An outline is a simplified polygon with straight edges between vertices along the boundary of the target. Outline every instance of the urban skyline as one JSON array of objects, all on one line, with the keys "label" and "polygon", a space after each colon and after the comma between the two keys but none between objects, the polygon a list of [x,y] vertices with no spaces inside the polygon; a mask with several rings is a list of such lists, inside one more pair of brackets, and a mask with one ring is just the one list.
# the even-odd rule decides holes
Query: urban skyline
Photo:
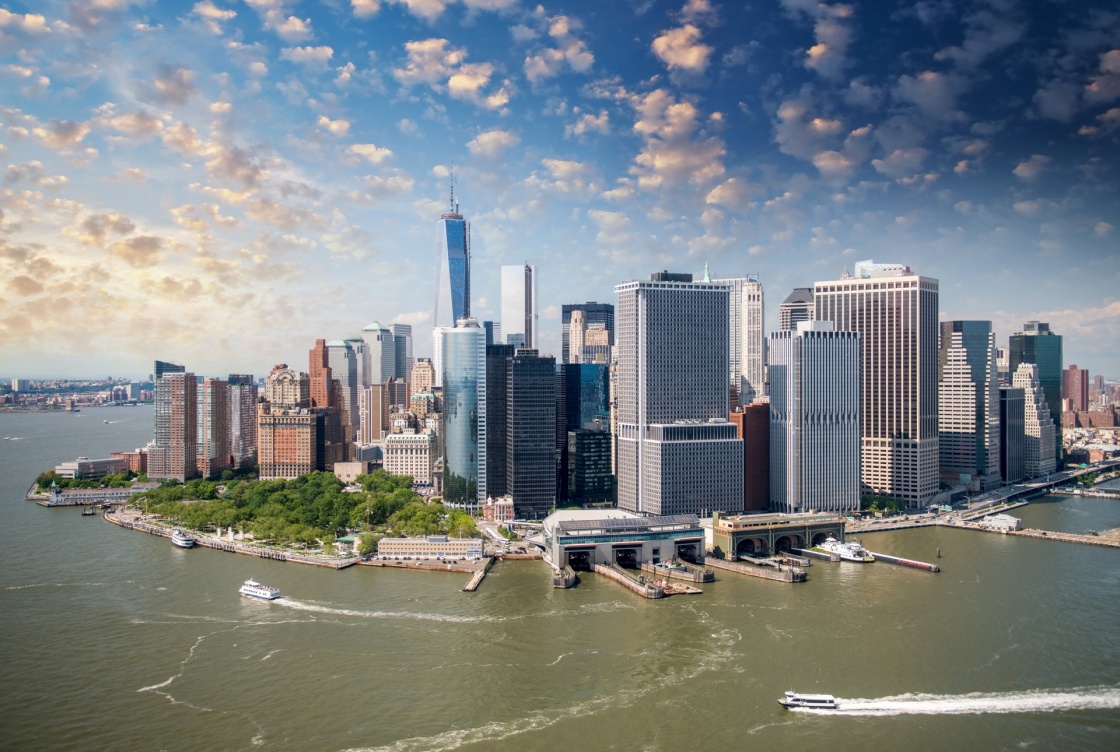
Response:
[{"label": "urban skyline", "polygon": [[[1108,376],[1120,373],[1116,238],[1117,136],[1120,65],[1116,18],[1083,1],[1039,8],[1008,1],[994,14],[980,2],[956,13],[921,6],[858,7],[784,0],[780,7],[748,8],[702,0],[650,4],[520,3],[512,0],[412,3],[201,2],[188,6],[48,0],[34,5],[9,4],[0,17],[1,144],[7,193],[0,260],[7,314],[0,320],[0,362],[30,378],[146,372],[153,353],[191,364],[197,372],[258,371],[276,362],[299,362],[307,340],[345,337],[370,320],[416,325],[417,356],[430,356],[434,224],[445,211],[451,165],[472,236],[471,314],[480,320],[499,320],[499,266],[527,261],[541,274],[540,351],[560,357],[560,305],[581,300],[609,300],[612,285],[662,267],[733,278],[756,272],[767,291],[768,334],[784,297],[863,258],[898,259],[941,281],[941,320],[992,320],[998,346],[1028,320],[1048,321],[1066,337],[1064,359]],[[84,321],[81,342],[63,335]]]}]

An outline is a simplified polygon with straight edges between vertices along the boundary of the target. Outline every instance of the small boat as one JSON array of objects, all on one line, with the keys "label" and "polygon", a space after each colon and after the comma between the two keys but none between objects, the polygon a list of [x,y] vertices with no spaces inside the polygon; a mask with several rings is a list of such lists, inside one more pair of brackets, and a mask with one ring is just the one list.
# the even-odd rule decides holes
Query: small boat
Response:
[{"label": "small boat", "polygon": [[791,691],[784,692],[783,698],[779,699],[779,704],[787,708],[805,707],[807,708],[830,709],[835,710],[839,707],[835,697],[831,695],[815,694],[802,694]]},{"label": "small boat", "polygon": [[251,579],[245,581],[238,592],[243,595],[249,597],[266,600],[274,600],[280,597],[280,592],[278,588],[263,585]]},{"label": "small boat", "polygon": [[109,424],[109,422],[106,418],[103,422],[105,424]]},{"label": "small boat", "polygon": [[171,540],[174,545],[181,548],[191,548],[195,546],[196,542],[194,538],[180,529],[175,529],[171,536]]},{"label": "small boat", "polygon": [[873,555],[865,549],[857,542],[842,542],[832,537],[830,537],[819,545],[825,551],[838,554],[841,560],[850,562],[865,563],[873,562],[875,560]]}]

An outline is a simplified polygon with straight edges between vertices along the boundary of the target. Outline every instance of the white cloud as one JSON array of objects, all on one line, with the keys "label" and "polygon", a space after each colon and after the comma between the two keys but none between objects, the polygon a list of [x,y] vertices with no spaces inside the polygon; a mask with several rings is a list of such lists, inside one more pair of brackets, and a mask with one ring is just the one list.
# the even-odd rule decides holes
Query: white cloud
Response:
[{"label": "white cloud", "polygon": [[705,203],[711,205],[720,205],[736,211],[742,211],[747,207],[753,188],[745,179],[737,177],[731,177],[710,190],[705,197]]},{"label": "white cloud", "polygon": [[1094,233],[1097,238],[1106,238],[1110,237],[1114,229],[1113,225],[1104,221],[1098,221],[1094,227]]},{"label": "white cloud", "polygon": [[666,30],[652,42],[652,50],[670,71],[681,70],[691,73],[701,73],[707,68],[708,60],[713,48],[701,42],[702,32],[696,25],[686,24],[681,27]]},{"label": "white cloud", "polygon": [[872,166],[880,173],[896,179],[909,177],[920,171],[929,151],[923,148],[917,147],[908,149],[896,149],[885,158],[872,160]]},{"label": "white cloud", "polygon": [[922,114],[937,120],[944,120],[955,113],[957,97],[967,88],[967,81],[958,75],[925,70],[916,76],[904,75],[900,76],[894,91],[895,98],[914,104]]},{"label": "white cloud", "polygon": [[1092,103],[1105,103],[1120,99],[1120,49],[1114,49],[1100,55],[1099,72],[1085,88],[1084,94],[1087,102]]},{"label": "white cloud", "polygon": [[948,47],[935,54],[936,60],[952,60],[962,67],[973,68],[979,65],[992,54],[1017,42],[1026,30],[1027,24],[1020,21],[1013,4],[1002,3],[993,3],[993,9],[980,8],[965,16],[966,31],[961,45]]},{"label": "white cloud", "polygon": [[1048,157],[1043,155],[1034,154],[1030,158],[1019,163],[1012,171],[1015,176],[1025,181],[1030,182],[1036,181],[1052,160]]},{"label": "white cloud", "polygon": [[146,96],[162,105],[169,106],[184,106],[198,91],[194,82],[196,73],[188,68],[163,65],[158,68],[157,76],[150,84],[146,84],[142,87]]},{"label": "white cloud", "polygon": [[488,159],[499,159],[507,149],[519,143],[520,139],[514,132],[498,129],[493,129],[481,133],[469,142],[467,146],[471,154]]},{"label": "white cloud", "polygon": [[350,0],[352,11],[355,17],[360,18],[369,18],[378,13],[380,9],[380,4],[379,0]]},{"label": "white cloud", "polygon": [[407,42],[405,46],[408,58],[406,67],[393,70],[394,78],[407,87],[423,82],[438,91],[446,90],[451,97],[467,100],[487,109],[501,109],[509,102],[512,87],[506,82],[495,91],[486,92],[495,68],[491,63],[466,63],[466,49],[450,47],[447,39],[432,38],[425,40]]},{"label": "white cloud", "polygon": [[574,36],[573,31],[579,28],[578,22],[566,16],[558,16],[548,19],[547,33],[555,42],[557,46],[541,49],[525,58],[524,69],[527,77],[533,84],[558,75],[565,64],[575,72],[586,72],[594,62],[594,56],[583,41]]},{"label": "white cloud", "polygon": [[393,152],[389,149],[385,147],[380,147],[373,144],[353,144],[347,150],[348,154],[364,159],[372,164],[379,164],[393,156]]},{"label": "white cloud", "polygon": [[831,5],[813,0],[782,0],[782,3],[793,16],[806,16],[814,21],[814,43],[806,52],[804,66],[824,77],[835,80],[840,79],[844,71],[850,64],[847,55],[853,36],[852,21],[854,10],[851,5],[838,3]]},{"label": "white cloud", "polygon": [[201,26],[212,34],[219,35],[223,33],[222,23],[237,17],[236,11],[219,8],[210,0],[204,0],[194,5],[191,14],[197,17]]},{"label": "white cloud", "polygon": [[350,127],[350,121],[341,118],[336,120],[332,120],[325,115],[321,115],[317,121],[317,126],[335,136],[341,136],[346,134]]},{"label": "white cloud", "polygon": [[285,48],[280,52],[280,57],[295,63],[314,65],[325,65],[333,56],[334,52],[332,47],[328,46],[302,46],[304,47]]},{"label": "white cloud", "polygon": [[723,160],[726,155],[726,148],[723,140],[708,133],[701,125],[699,110],[689,101],[678,101],[665,89],[657,89],[643,96],[634,96],[630,102],[637,112],[638,118],[633,127],[634,131],[646,140],[630,171],[637,179],[638,188],[647,190],[687,183],[704,185],[721,176],[725,170]]},{"label": "white cloud", "polygon": [[581,136],[591,132],[599,133],[604,135],[610,133],[609,117],[606,110],[601,110],[597,116],[590,113],[586,113],[580,116],[578,120],[573,124],[566,126],[565,133],[568,136]]}]

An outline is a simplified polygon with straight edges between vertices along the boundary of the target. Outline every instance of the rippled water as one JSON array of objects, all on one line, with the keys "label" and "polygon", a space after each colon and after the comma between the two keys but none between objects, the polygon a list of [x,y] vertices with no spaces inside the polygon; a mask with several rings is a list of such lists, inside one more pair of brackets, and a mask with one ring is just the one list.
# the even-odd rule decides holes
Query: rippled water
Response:
[{"label": "rippled water", "polygon": [[[856,749],[1120,749],[1120,550],[939,528],[866,535],[862,542],[872,550],[931,561],[941,547],[941,575],[883,565],[814,563],[806,584],[790,585],[724,575],[701,594],[648,602],[590,574],[569,592],[552,590],[546,566],[537,561],[499,564],[475,594],[459,593],[467,575],[356,567],[338,572],[205,550],[178,551],[167,540],[117,528],[73,509],[43,509],[20,499],[36,473],[60,461],[143,444],[151,434],[150,408],[111,408],[75,416],[0,414],[0,436],[26,436],[26,442],[0,441],[0,667],[0,747],[18,749],[518,750],[678,750],[757,747]],[[1075,498],[1016,511],[1032,527],[1081,531],[1120,526],[1120,501]],[[836,694],[843,704],[838,713],[786,712],[775,701],[789,688]],[[248,577],[280,587],[285,597],[269,604],[241,598],[235,590]]]}]

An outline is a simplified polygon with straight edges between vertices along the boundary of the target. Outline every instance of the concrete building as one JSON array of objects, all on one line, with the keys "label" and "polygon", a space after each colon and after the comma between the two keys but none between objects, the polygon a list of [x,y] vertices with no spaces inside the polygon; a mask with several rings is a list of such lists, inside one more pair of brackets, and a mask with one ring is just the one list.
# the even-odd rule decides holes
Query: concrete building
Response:
[{"label": "concrete building", "polygon": [[623,510],[558,510],[544,520],[541,539],[544,557],[556,570],[569,566],[576,570],[588,571],[601,564],[615,564],[634,569],[644,562],[658,563],[681,559],[693,562],[702,562],[704,558],[704,534],[696,515],[688,514],[645,517]]},{"label": "concrete building", "polygon": [[770,506],[770,403],[756,403],[736,408],[730,415],[730,420],[736,427],[738,436],[743,439],[744,451],[744,511],[751,512],[766,511]]},{"label": "concrete building", "polygon": [[964,484],[973,492],[983,492],[999,487],[1001,482],[999,471],[999,392],[997,373],[995,338],[990,321],[943,321],[940,325],[939,370],[939,449],[941,478],[951,485]]},{"label": "concrete building", "polygon": [[394,376],[403,382],[408,382],[414,363],[412,326],[408,324],[394,323],[389,325],[394,340]]},{"label": "concrete building", "polygon": [[770,506],[775,512],[792,513],[813,511],[854,512],[860,509],[860,436],[861,334],[854,331],[837,331],[832,321],[806,321],[797,323],[797,332],[774,332],[770,338]]},{"label": "concrete building", "polygon": [[812,288],[795,288],[779,306],[779,331],[796,331],[796,326],[798,322],[813,320],[815,316],[815,306]]},{"label": "concrete building", "polygon": [[247,374],[230,374],[228,379],[230,410],[230,447],[231,461],[236,468],[247,468],[256,464],[257,450],[257,404],[259,397],[259,391],[256,383],[252,376]]},{"label": "concrete building", "polygon": [[334,473],[345,485],[352,485],[356,483],[359,476],[371,472],[373,463],[367,460],[352,460],[354,461],[339,462],[335,464]]},{"label": "concrete building", "polygon": [[1070,412],[1085,412],[1089,410],[1089,370],[1079,369],[1076,364],[1071,364],[1067,369],[1062,371],[1062,398],[1070,401]]},{"label": "concrete building", "polygon": [[436,376],[432,361],[430,359],[420,358],[416,361],[410,373],[410,378],[408,379],[410,396],[426,392],[431,393],[436,385]]},{"label": "concrete building", "polygon": [[1020,364],[1029,363],[1037,365],[1037,377],[1042,387],[1055,429],[1054,434],[1054,456],[1056,464],[1060,463],[1062,451],[1061,414],[1061,392],[1063,361],[1062,348],[1062,337],[1052,332],[1048,323],[1033,321],[1028,321],[1021,332],[1011,335],[1009,342],[1009,368],[1013,380]]},{"label": "concrete building", "polygon": [[13,378],[11,382],[12,391],[16,393],[28,393],[32,390],[31,380],[18,378]]},{"label": "concrete building", "polygon": [[601,304],[593,301],[585,303],[562,305],[561,323],[562,327],[562,363],[580,362],[574,358],[579,356],[579,350],[572,351],[570,344],[572,315],[576,311],[582,312],[582,330],[598,326],[604,328],[608,333],[609,345],[614,346],[615,324],[615,307],[611,304]]},{"label": "concrete building", "polygon": [[310,379],[306,373],[298,373],[284,364],[277,364],[271,370],[265,382],[264,400],[277,407],[305,408],[310,407]]},{"label": "concrete building", "polygon": [[360,351],[352,340],[331,340],[326,343],[327,360],[333,379],[338,380],[341,391],[341,402],[338,407],[344,418],[344,422],[350,426],[351,440],[356,440],[360,423],[359,410],[359,399],[365,367],[363,362],[365,353]]},{"label": "concrete building", "polygon": [[539,337],[537,333],[537,283],[534,266],[529,264],[503,265],[501,269],[501,329],[504,336],[504,343],[527,348],[534,348]]},{"label": "concrete building", "polygon": [[863,493],[885,494],[904,501],[911,507],[924,506],[939,490],[938,391],[938,317],[939,281],[912,273],[908,266],[865,261],[855,264],[855,274],[814,284],[815,319],[835,322],[837,331],[858,331],[861,335],[861,460]]},{"label": "concrete building", "polygon": [[378,543],[378,557],[382,559],[393,557],[397,558],[407,556],[412,558],[433,559],[477,559],[482,557],[483,549],[482,540],[477,538],[450,538],[446,536],[428,536],[421,538],[382,538]]},{"label": "concrete building", "polygon": [[1042,477],[1055,471],[1058,463],[1049,448],[1053,446],[1055,430],[1052,414],[1046,399],[1045,390],[1039,379],[1037,364],[1023,362],[1017,367],[1012,380],[1013,386],[1023,390],[1024,398],[1024,472],[1026,478]]},{"label": "concrete building", "polygon": [[197,458],[199,474],[204,478],[214,478],[230,468],[230,459],[232,448],[230,437],[230,395],[228,382],[218,379],[207,378],[197,386],[197,407],[198,411],[197,426],[198,449]]},{"label": "concrete building", "polygon": [[507,362],[506,425],[506,492],[513,498],[516,517],[527,519],[542,519],[555,508],[557,493],[555,427],[556,423],[555,358],[541,357],[535,349],[519,348]]},{"label": "concrete building", "polygon": [[743,278],[716,279],[715,282],[727,285],[729,289],[729,357],[731,394],[735,405],[750,404],[765,395],[764,380],[765,346],[764,307],[764,292],[757,275],[749,275]]},{"label": "concrete building", "polygon": [[601,326],[593,326],[584,330],[582,334],[582,345],[579,351],[579,363],[608,365],[612,359],[612,348],[610,342],[610,333]]},{"label": "concrete building", "polygon": [[[261,480],[291,479],[322,468],[318,451],[321,445],[322,411],[306,408],[275,405],[265,402],[258,405],[258,456],[259,476]],[[329,469],[333,471],[334,462]]]},{"label": "concrete building", "polygon": [[444,329],[442,339],[443,397],[444,504],[455,507],[473,507],[487,498],[487,413],[485,332],[475,319],[465,318],[454,329]]},{"label": "concrete building", "polygon": [[733,559],[743,556],[767,556],[794,548],[807,548],[818,545],[830,537],[843,541],[845,536],[845,517],[839,514],[804,514],[724,515],[715,513],[712,518],[701,522],[705,537],[706,549],[713,557],[724,559]]},{"label": "concrete building", "polygon": [[618,422],[617,449],[618,507],[645,515],[707,514],[713,511],[743,511],[743,441],[727,418],[729,401],[728,368],[728,286],[718,283],[693,283],[691,275],[663,272],[652,275],[650,280],[624,283],[614,287],[618,298],[618,329],[616,337]]},{"label": "concrete building", "polygon": [[148,451],[146,447],[141,447],[129,452],[114,452],[109,455],[113,459],[119,459],[124,461],[128,470],[135,473],[139,474],[148,472]]},{"label": "concrete building", "polygon": [[370,369],[369,384],[385,383],[388,379],[397,375],[397,365],[396,360],[397,346],[394,334],[391,329],[375,321],[363,327],[362,337],[369,351]]},{"label": "concrete building", "polygon": [[129,470],[129,461],[122,457],[113,456],[105,459],[91,459],[87,457],[79,457],[75,460],[61,463],[54,468],[54,472],[58,477],[68,479],[97,480],[106,476],[120,474]]},{"label": "concrete building", "polygon": [[166,372],[155,384],[154,414],[155,426],[154,440],[148,454],[148,476],[154,480],[167,480],[173,478],[183,482],[198,475],[197,452],[197,380],[192,372]]},{"label": "concrete building", "polygon": [[383,467],[386,472],[395,475],[410,476],[416,484],[431,484],[434,461],[435,435],[431,432],[404,431],[400,433],[389,433],[383,441]]}]

